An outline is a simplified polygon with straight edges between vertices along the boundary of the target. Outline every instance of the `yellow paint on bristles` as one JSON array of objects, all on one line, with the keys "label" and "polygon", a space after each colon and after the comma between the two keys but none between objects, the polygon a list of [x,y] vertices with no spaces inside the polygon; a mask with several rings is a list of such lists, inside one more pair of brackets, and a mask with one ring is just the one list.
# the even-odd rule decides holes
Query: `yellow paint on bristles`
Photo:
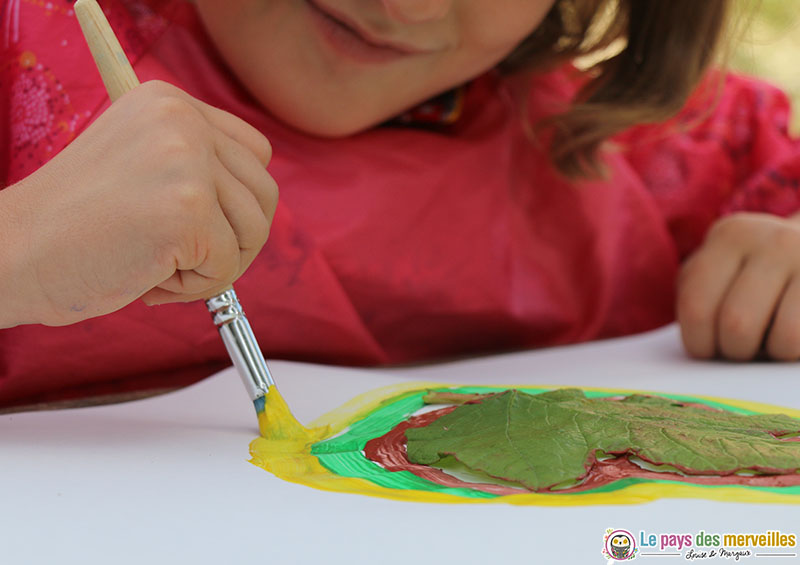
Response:
[{"label": "yellow paint on bristles", "polygon": [[271,386],[265,396],[264,403],[264,409],[258,413],[259,430],[262,437],[272,441],[315,442],[325,435],[327,427],[315,429],[306,428],[294,417],[276,386]]}]

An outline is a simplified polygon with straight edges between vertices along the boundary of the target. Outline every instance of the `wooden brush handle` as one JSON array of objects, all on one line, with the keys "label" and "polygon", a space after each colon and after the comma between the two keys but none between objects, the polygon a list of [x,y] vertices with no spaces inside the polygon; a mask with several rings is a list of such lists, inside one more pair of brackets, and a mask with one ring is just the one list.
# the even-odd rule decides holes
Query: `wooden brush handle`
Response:
[{"label": "wooden brush handle", "polygon": [[77,18],[106,88],[112,102],[140,84],[138,79],[119,42],[113,32],[102,10],[95,0],[77,0],[74,7]]}]

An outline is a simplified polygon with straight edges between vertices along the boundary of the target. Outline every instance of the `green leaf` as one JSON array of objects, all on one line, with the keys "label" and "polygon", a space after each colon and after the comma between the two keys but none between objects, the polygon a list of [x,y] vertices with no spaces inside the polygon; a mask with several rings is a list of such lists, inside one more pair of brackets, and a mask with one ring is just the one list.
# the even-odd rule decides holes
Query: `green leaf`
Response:
[{"label": "green leaf", "polygon": [[510,390],[462,405],[425,427],[408,429],[406,433],[408,459],[415,463],[431,465],[450,455],[471,469],[536,490],[542,490],[582,480],[599,454],[635,456],[653,465],[674,467],[687,474],[724,475],[750,470],[760,473],[786,474],[800,471],[800,441],[780,440],[776,436],[797,435],[800,431],[800,420],[783,415],[746,415],[685,405],[666,398],[640,395],[627,396],[620,400],[588,398],[578,389],[562,389],[535,395]]}]

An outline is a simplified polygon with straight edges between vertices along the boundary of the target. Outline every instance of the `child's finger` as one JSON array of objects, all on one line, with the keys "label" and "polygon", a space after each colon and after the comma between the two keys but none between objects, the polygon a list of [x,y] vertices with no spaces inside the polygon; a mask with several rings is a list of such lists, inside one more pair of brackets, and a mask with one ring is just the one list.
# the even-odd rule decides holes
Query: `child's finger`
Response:
[{"label": "child's finger", "polygon": [[168,98],[173,97],[187,102],[198,111],[210,125],[218,129],[249,149],[264,166],[268,164],[271,158],[272,151],[270,143],[264,135],[245,121],[230,113],[205,103],[195,98],[181,89],[162,81],[149,81],[136,88],[140,89],[148,89],[154,92],[157,98],[163,97]]},{"label": "child's finger", "polygon": [[207,293],[216,288],[230,284],[238,276],[240,268],[240,251],[237,238],[226,216],[218,209],[211,217],[210,221],[197,235],[195,241],[188,243],[195,244],[196,249],[186,249],[178,255],[176,270],[169,278],[157,285],[158,288],[181,295],[194,295]]},{"label": "child's finger", "polygon": [[225,167],[220,163],[215,175],[219,205],[236,237],[239,253],[239,269],[236,276],[241,275],[258,253],[266,242],[269,232],[271,217],[266,216],[254,194],[250,191]]},{"label": "child's finger", "polygon": [[143,295],[141,299],[146,305],[151,306],[172,303],[184,303],[205,300],[222,292],[231,286],[229,284],[220,284],[206,289],[201,292],[193,294],[189,294],[178,292],[173,292],[159,287],[155,287]]},{"label": "child's finger", "polygon": [[268,230],[278,202],[278,188],[275,181],[251,152],[233,139],[220,132],[215,139],[217,158],[230,174],[238,180],[242,189],[250,191],[255,198],[248,203],[250,207],[258,207],[266,218],[268,223],[266,229]]},{"label": "child's finger", "polygon": [[788,281],[789,275],[782,263],[771,259],[769,254],[754,255],[747,259],[727,291],[718,310],[716,330],[717,334],[716,339],[719,353],[726,358],[741,361],[752,359],[758,353],[771,319]]},{"label": "child's finger", "polygon": [[794,361],[800,359],[800,280],[795,276],[789,281],[778,305],[765,346],[767,354],[773,359],[785,361]]},{"label": "child's finger", "polygon": [[697,358],[712,358],[716,353],[716,323],[719,307],[741,266],[742,258],[740,254],[708,246],[695,253],[685,264],[678,283],[676,312],[685,348],[690,355]]},{"label": "child's finger", "polygon": [[200,111],[210,124],[240,144],[246,147],[257,159],[261,163],[262,168],[267,166],[271,160],[272,152],[271,145],[266,137],[254,127],[243,120],[232,114],[204,103],[186,94],[192,104]]}]

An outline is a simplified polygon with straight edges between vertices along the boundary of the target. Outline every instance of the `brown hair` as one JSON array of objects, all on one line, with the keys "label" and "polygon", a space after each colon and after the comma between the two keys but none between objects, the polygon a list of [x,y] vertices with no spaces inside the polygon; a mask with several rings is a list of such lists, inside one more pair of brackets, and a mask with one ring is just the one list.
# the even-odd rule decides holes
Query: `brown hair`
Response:
[{"label": "brown hair", "polygon": [[615,55],[598,62],[587,71],[589,79],[568,111],[547,121],[553,132],[550,153],[556,168],[569,177],[595,176],[603,170],[597,160],[597,152],[602,142],[611,136],[635,124],[661,122],[673,116],[684,104],[712,60],[730,8],[730,0],[558,0],[543,22],[500,66],[500,71],[539,70],[580,57],[596,54],[623,40],[625,46]]}]

